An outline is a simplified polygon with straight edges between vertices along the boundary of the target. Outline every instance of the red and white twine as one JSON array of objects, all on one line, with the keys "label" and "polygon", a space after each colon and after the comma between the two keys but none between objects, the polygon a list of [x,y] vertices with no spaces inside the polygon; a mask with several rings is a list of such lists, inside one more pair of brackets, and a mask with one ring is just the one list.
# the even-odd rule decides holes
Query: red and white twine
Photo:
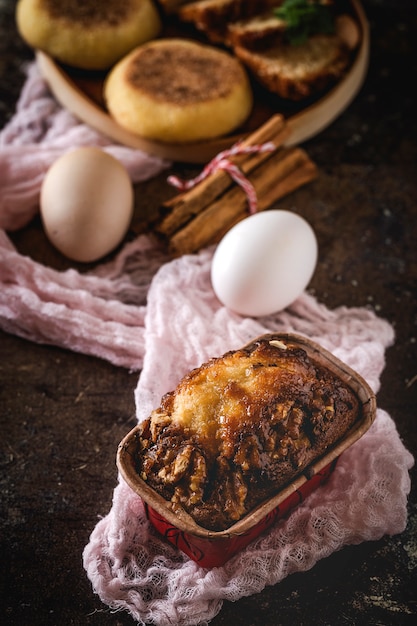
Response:
[{"label": "red and white twine", "polygon": [[182,191],[187,191],[209,176],[219,170],[223,170],[229,173],[231,177],[243,190],[247,196],[249,207],[249,212],[252,214],[257,211],[257,197],[256,192],[252,184],[239,168],[239,167],[229,160],[232,156],[244,154],[270,152],[274,151],[277,147],[271,142],[248,146],[243,146],[240,141],[232,146],[232,147],[221,152],[216,156],[207,164],[199,175],[192,179],[188,180],[183,180],[176,176],[172,175],[168,177],[167,181],[174,186]]}]

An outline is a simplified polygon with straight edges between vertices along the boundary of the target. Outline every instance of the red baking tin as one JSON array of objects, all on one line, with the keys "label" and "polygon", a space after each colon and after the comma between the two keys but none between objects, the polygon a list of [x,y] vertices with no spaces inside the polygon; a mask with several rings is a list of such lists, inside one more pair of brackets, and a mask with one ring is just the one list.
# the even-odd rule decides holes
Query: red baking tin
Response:
[{"label": "red baking tin", "polygon": [[134,460],[138,454],[139,439],[141,428],[140,424],[127,434],[119,445],[117,453],[117,465],[122,476],[129,486],[142,498],[149,521],[161,535],[196,562],[203,567],[210,568],[220,566],[270,527],[275,521],[284,517],[330,476],[341,453],[356,442],[368,429],[374,420],[376,412],[376,397],[363,378],[329,352],[307,338],[291,334],[270,334],[262,337],[303,348],[312,360],[330,370],[345,382],[356,394],[360,402],[360,412],[354,425],[340,441],[310,465],[288,485],[278,490],[276,494],[253,510],[243,518],[224,531],[211,531],[200,526],[185,512],[174,512],[169,503],[152,489],[137,473]]}]

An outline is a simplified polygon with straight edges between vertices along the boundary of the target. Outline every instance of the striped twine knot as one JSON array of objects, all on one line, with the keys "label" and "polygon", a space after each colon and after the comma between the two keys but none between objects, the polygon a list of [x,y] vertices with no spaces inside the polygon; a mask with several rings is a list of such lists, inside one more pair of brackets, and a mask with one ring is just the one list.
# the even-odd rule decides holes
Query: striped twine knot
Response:
[{"label": "striped twine knot", "polygon": [[219,170],[223,170],[227,172],[236,183],[240,186],[247,196],[250,214],[256,213],[257,209],[257,197],[256,192],[252,184],[239,168],[229,158],[237,155],[270,152],[274,151],[277,147],[271,142],[248,146],[243,146],[241,142],[237,142],[232,147],[221,152],[213,158],[195,178],[187,180],[180,179],[180,178],[171,174],[166,181],[183,192],[192,188],[212,174]]}]

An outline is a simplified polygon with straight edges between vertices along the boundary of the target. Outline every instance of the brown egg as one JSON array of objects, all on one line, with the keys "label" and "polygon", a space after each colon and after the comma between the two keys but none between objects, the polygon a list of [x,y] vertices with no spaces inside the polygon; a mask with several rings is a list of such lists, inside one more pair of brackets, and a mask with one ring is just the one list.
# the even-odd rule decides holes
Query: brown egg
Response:
[{"label": "brown egg", "polygon": [[60,157],[49,169],[42,184],[40,203],[41,217],[46,234],[51,243],[65,256],[75,261],[88,262],[96,261],[110,252],[123,240],[131,222],[133,210],[133,187],[126,169],[119,161],[101,149],[94,147],[82,147],[69,152]]}]

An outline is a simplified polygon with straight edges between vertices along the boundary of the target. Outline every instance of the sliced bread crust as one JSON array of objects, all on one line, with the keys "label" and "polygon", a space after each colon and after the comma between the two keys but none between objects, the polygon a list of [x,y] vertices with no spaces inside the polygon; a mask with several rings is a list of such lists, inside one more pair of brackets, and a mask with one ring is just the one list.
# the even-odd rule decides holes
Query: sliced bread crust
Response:
[{"label": "sliced bread crust", "polygon": [[264,50],[251,50],[242,46],[234,46],[234,53],[246,66],[257,80],[270,91],[277,94],[283,98],[297,101],[322,91],[342,77],[348,67],[350,60],[349,51],[337,35],[317,35],[309,38],[305,43],[295,46],[284,44],[274,45]]}]

